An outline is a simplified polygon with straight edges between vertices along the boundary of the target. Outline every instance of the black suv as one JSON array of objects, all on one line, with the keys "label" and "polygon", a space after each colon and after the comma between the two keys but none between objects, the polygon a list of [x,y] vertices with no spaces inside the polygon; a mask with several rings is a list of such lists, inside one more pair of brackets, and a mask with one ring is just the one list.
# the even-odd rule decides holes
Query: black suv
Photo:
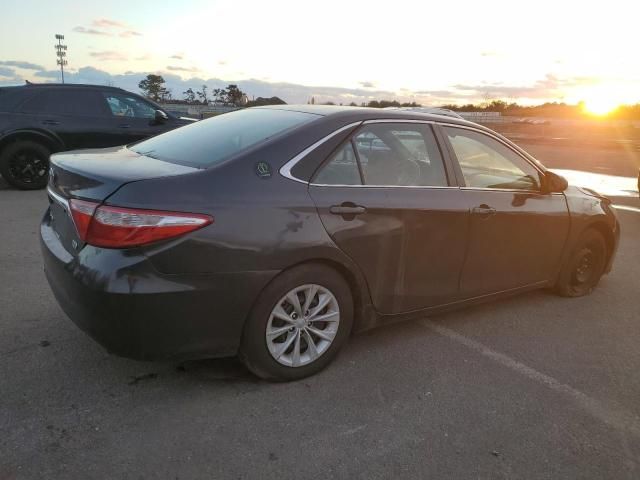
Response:
[{"label": "black suv", "polygon": [[0,88],[0,173],[9,184],[21,189],[42,189],[47,183],[49,157],[51,153],[75,149],[108,147],[126,144],[171,130],[194,121],[186,118],[179,118],[168,113],[156,104],[136,94],[115,87],[72,84],[29,84],[22,86]]}]

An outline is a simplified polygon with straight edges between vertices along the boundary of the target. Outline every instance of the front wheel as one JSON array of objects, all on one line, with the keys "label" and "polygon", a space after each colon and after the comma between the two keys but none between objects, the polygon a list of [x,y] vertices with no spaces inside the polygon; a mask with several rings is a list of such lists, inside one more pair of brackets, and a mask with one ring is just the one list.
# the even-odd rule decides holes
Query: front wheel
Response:
[{"label": "front wheel", "polygon": [[562,296],[571,297],[577,297],[589,294],[597,285],[606,268],[607,250],[606,243],[601,233],[595,230],[587,230],[580,238],[576,244],[572,253],[567,262],[563,267],[561,271],[555,288],[556,292]]},{"label": "front wheel", "polygon": [[353,323],[353,302],[348,284],[335,270],[323,265],[303,265],[284,272],[267,286],[258,299],[246,323],[240,353],[240,357],[251,371],[261,378],[278,381],[289,381],[303,378],[319,372],[331,361],[348,338]]},{"label": "front wheel", "polygon": [[33,141],[17,141],[5,147],[0,154],[0,173],[5,180],[14,187],[25,190],[41,189],[45,187],[48,181],[49,157],[51,153],[49,149],[41,144]]}]

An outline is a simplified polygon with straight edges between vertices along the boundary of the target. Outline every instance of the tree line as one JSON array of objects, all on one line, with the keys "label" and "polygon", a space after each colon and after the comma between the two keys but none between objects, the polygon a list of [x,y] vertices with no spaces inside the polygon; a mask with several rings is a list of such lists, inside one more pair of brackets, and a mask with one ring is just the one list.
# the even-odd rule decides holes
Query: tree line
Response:
[{"label": "tree line", "polygon": [[211,103],[233,106],[240,106],[247,103],[247,96],[236,84],[230,84],[225,88],[217,88],[210,91],[208,86],[204,84],[198,89],[189,88],[182,93],[183,99],[174,99],[172,94],[171,89],[166,88],[164,78],[160,75],[150,74],[139,82],[138,86],[145,96],[150,99],[157,102],[162,102],[173,101],[179,103],[196,104],[207,105]]}]

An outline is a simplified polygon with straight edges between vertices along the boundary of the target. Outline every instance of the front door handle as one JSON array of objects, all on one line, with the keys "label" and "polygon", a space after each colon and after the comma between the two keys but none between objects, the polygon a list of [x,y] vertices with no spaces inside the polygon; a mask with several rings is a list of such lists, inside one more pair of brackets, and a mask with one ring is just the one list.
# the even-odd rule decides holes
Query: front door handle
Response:
[{"label": "front door handle", "polygon": [[129,129],[131,127],[130,124],[121,124],[120,123],[119,128],[124,129]]},{"label": "front door handle", "polygon": [[344,205],[334,206],[330,207],[330,213],[338,215],[357,215],[362,214],[366,212],[366,208],[361,206],[353,205],[348,205],[342,204]]},{"label": "front door handle", "polygon": [[44,125],[54,126],[59,125],[59,122],[55,120],[43,120],[42,123]]},{"label": "front door handle", "polygon": [[482,218],[488,218],[491,216],[495,215],[496,211],[496,209],[489,206],[485,204],[481,204],[480,206],[472,208],[472,213],[477,215],[481,217]]}]

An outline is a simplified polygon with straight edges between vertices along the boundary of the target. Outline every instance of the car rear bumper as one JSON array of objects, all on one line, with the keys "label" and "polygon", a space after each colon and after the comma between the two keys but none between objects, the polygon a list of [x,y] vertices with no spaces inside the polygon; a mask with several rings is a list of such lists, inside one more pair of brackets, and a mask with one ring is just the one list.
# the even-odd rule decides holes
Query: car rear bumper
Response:
[{"label": "car rear bumper", "polygon": [[278,272],[274,271],[228,273],[205,275],[168,275],[157,272],[143,253],[130,250],[111,250],[85,246],[75,257],[66,251],[50,226],[46,215],[41,226],[41,245],[46,276],[56,299],[70,319],[111,353],[140,360],[177,360],[236,355],[239,346],[244,322],[255,299],[262,289]]}]

